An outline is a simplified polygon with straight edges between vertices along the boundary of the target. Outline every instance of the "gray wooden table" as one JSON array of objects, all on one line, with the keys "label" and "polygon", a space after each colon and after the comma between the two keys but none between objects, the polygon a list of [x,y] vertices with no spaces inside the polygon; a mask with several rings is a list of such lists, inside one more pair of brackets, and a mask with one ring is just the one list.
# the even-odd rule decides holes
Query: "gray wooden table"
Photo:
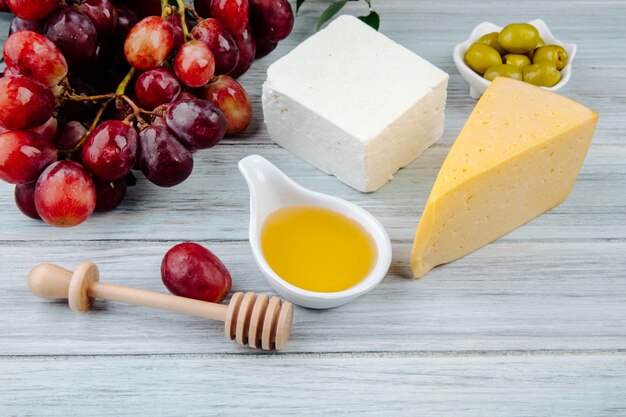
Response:
[{"label": "gray wooden table", "polygon": [[[55,229],[23,217],[14,206],[12,187],[0,184],[0,416],[43,415],[277,415],[328,416],[340,415],[551,416],[626,416],[626,106],[626,0],[510,1],[455,1],[373,0],[383,17],[381,31],[450,73],[446,129],[442,140],[375,194],[359,194],[272,144],[263,125],[260,104],[260,88],[267,66],[312,33],[315,20],[327,2],[308,0],[290,38],[241,79],[254,101],[256,120],[245,136],[228,140],[213,150],[197,153],[194,174],[182,185],[165,191],[141,178],[117,212],[93,217],[76,229]],[[177,242],[191,240],[204,244],[222,258],[234,277],[234,290],[271,291],[254,262],[247,242],[248,192],[235,164],[240,158],[255,153],[267,157],[302,185],[353,201],[374,213],[389,230],[394,246],[394,260],[389,276],[372,292],[343,307],[327,311],[296,310],[292,340],[285,353],[269,354],[243,348],[223,339],[219,323],[100,301],[89,315],[74,315],[64,304],[43,302],[28,294],[25,276],[37,262],[56,262],[70,268],[85,260],[97,262],[106,281],[164,292],[158,269],[163,254]],[[434,270],[421,280],[408,280],[411,240],[436,173],[475,102],[468,97],[468,87],[452,65],[452,46],[466,37],[473,26],[486,19],[500,24],[543,17],[558,38],[579,44],[573,78],[562,93],[598,110],[600,121],[592,147],[571,196],[565,203],[472,255]],[[356,14],[362,5],[351,3],[346,10]],[[8,21],[3,18],[0,31],[5,33]]]}]

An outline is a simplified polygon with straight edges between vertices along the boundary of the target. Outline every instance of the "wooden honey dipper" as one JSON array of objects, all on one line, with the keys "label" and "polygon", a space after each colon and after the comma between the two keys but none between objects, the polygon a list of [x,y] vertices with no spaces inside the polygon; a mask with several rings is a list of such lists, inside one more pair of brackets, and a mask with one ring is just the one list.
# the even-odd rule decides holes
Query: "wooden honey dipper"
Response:
[{"label": "wooden honey dipper", "polygon": [[213,303],[167,294],[108,284],[99,281],[99,270],[95,264],[86,262],[79,265],[73,273],[68,270],[52,264],[40,264],[31,271],[28,278],[28,287],[33,294],[46,299],[68,299],[71,310],[84,313],[89,311],[95,298],[121,302],[164,310],[221,321],[225,322],[225,335],[230,340],[236,340],[239,344],[266,350],[280,350],[286,347],[291,331],[294,307],[290,302],[283,302],[277,297],[270,297],[265,294],[258,295],[252,292],[244,293],[238,292],[233,295],[228,305]]}]

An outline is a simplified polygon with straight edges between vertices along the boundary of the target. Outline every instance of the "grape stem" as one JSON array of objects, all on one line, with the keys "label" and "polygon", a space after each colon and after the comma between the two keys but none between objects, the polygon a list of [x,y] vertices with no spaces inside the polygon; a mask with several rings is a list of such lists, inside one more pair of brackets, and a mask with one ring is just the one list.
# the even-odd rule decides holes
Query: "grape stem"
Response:
[{"label": "grape stem", "polygon": [[165,18],[171,15],[172,14],[172,10],[170,5],[169,4],[169,0],[161,0],[161,8],[162,12],[161,17]]},{"label": "grape stem", "polygon": [[186,15],[185,17],[186,6],[184,0],[176,0],[176,1],[178,5],[178,13],[180,17],[184,40],[189,41],[193,39],[190,35],[188,29],[186,22]]},{"label": "grape stem", "polygon": [[79,95],[72,93],[68,93],[62,97],[63,100],[72,101],[95,101],[106,100],[117,97],[115,93],[111,93],[99,95],[87,96]]},{"label": "grape stem", "polygon": [[154,115],[156,113],[149,111],[145,110],[139,107],[132,99],[125,95],[122,95],[118,97],[125,101],[132,109],[133,113],[127,117],[125,121],[129,122],[133,119],[137,120],[139,125],[139,129],[142,130],[149,126],[149,122],[148,124],[140,114]]},{"label": "grape stem", "polygon": [[[135,73],[135,68],[131,68],[124,78],[117,87],[116,92],[106,95],[101,96],[110,96],[101,105],[94,118],[89,128],[81,138],[79,142],[69,151],[67,153],[67,159],[70,159],[73,153],[77,151],[85,142],[89,136],[97,126],[102,116],[110,103],[118,97],[123,96],[128,85],[132,79]],[[85,100],[85,96],[79,96],[81,100]]]},{"label": "grape stem", "polygon": [[197,14],[197,13],[194,8],[189,6],[185,6],[185,10],[190,14],[195,21],[199,21],[204,19],[203,18]]}]

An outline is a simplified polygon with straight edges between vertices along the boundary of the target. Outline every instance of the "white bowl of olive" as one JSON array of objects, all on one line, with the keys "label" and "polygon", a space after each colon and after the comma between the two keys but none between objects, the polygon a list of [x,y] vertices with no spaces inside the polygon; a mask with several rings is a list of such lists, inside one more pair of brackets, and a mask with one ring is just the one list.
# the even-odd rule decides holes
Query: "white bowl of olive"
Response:
[{"label": "white bowl of olive", "polygon": [[481,96],[495,77],[502,76],[516,79],[540,86],[551,91],[556,91],[567,84],[571,76],[572,63],[577,49],[576,45],[563,43],[554,37],[543,20],[537,19],[526,23],[515,23],[502,27],[489,22],[482,22],[474,28],[469,38],[454,48],[453,56],[456,67],[464,78],[470,85],[470,96],[476,100]]}]

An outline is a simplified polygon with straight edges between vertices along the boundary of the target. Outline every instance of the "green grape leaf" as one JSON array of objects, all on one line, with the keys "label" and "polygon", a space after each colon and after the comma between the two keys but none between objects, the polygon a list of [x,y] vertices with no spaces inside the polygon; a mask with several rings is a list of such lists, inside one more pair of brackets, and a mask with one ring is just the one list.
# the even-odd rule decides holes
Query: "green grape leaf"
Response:
[{"label": "green grape leaf", "polygon": [[296,15],[297,15],[301,6],[305,1],[306,0],[297,0],[296,3]]},{"label": "green grape leaf", "polygon": [[359,19],[370,26],[376,30],[378,30],[380,26],[380,17],[378,13],[374,11],[372,11],[366,16],[359,16],[358,19]]},{"label": "green grape leaf", "polygon": [[349,0],[341,0],[333,3],[324,11],[318,20],[317,25],[317,30],[319,30],[323,24],[329,20],[341,10],[346,4]]}]

